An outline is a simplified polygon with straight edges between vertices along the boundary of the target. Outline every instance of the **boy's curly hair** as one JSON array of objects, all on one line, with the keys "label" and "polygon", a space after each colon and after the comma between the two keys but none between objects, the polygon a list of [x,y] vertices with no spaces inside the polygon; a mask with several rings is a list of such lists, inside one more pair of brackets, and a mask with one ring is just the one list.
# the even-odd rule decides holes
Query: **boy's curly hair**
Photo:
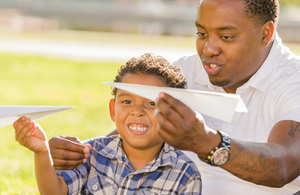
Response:
[{"label": "boy's curly hair", "polygon": [[[179,88],[186,88],[186,84],[185,77],[181,72],[181,68],[170,64],[167,60],[159,56],[154,56],[156,55],[149,53],[147,53],[138,58],[132,58],[119,68],[117,76],[115,78],[114,82],[122,82],[123,77],[128,74],[135,74],[152,75],[157,76],[163,79],[166,85],[166,86],[170,87]],[[112,95],[115,96],[116,94],[117,89],[116,88],[112,88]]]}]

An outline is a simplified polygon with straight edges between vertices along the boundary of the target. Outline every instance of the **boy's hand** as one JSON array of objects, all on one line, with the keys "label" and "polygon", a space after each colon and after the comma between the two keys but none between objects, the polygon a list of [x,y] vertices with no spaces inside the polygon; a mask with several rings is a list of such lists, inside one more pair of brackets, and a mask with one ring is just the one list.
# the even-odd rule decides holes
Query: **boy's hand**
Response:
[{"label": "boy's hand", "polygon": [[15,130],[15,139],[22,145],[26,147],[32,151],[36,153],[40,153],[48,151],[47,138],[45,133],[40,126],[31,121],[30,119],[24,116],[20,118],[15,122],[14,122],[13,126]]},{"label": "boy's hand", "polygon": [[54,137],[49,140],[49,144],[51,155],[52,156],[55,169],[60,170],[67,170],[75,168],[80,165],[86,162],[89,155],[89,150],[90,152],[91,146],[88,144],[82,144],[79,139],[75,137],[63,136],[57,136],[55,137]]}]

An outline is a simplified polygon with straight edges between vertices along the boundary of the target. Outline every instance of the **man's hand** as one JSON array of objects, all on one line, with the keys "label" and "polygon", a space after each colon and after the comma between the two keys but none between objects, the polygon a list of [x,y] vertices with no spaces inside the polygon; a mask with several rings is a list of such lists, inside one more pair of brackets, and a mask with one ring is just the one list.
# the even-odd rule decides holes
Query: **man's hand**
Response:
[{"label": "man's hand", "polygon": [[160,93],[158,98],[156,100],[157,107],[156,116],[159,126],[157,129],[158,133],[165,142],[173,146],[178,149],[187,150],[192,151],[203,157],[207,157],[208,153],[215,147],[219,145],[221,141],[221,138],[216,131],[211,129],[206,126],[201,114],[197,114],[193,111],[187,106],[180,101],[165,93]]},{"label": "man's hand", "polygon": [[[282,120],[274,125],[269,136],[267,143],[247,142],[231,138],[231,148],[230,159],[220,167],[242,179],[260,185],[275,187],[281,187],[290,182],[300,175],[299,165],[300,161],[299,151],[300,145],[300,132],[299,134],[300,121]],[[199,117],[183,103],[169,95],[161,92],[156,101],[158,112],[156,112],[156,116],[159,125],[158,132],[164,141],[176,148],[195,152],[202,157],[207,157],[208,152],[220,144],[221,140],[220,136],[211,129],[206,126],[204,120]]]},{"label": "man's hand", "polygon": [[52,156],[55,169],[60,170],[67,170],[75,168],[80,165],[86,162],[89,155],[89,150],[90,152],[91,146],[88,144],[82,144],[80,140],[79,139],[75,137],[63,136],[57,136],[50,139],[49,142],[50,151]]}]

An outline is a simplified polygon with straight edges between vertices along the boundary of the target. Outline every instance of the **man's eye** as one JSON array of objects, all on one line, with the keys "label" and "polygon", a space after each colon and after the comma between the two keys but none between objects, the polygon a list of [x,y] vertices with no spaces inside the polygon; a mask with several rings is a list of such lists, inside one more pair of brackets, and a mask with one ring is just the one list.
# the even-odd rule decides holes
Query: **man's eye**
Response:
[{"label": "man's eye", "polygon": [[221,38],[227,41],[233,39],[233,36],[222,36]]},{"label": "man's eye", "polygon": [[155,102],[150,102],[146,105],[155,106],[156,105]]},{"label": "man's eye", "polygon": [[126,104],[130,104],[133,103],[129,100],[123,100],[122,103]]},{"label": "man's eye", "polygon": [[198,32],[197,31],[197,36],[200,38],[205,38],[206,37],[206,33]]}]

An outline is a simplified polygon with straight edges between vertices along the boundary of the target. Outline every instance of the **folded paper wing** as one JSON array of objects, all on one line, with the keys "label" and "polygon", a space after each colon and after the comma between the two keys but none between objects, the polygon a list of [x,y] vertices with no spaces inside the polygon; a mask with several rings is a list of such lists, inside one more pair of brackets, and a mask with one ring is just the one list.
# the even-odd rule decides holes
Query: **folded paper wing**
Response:
[{"label": "folded paper wing", "polygon": [[231,122],[235,112],[247,112],[247,108],[239,95],[233,94],[220,93],[186,89],[182,89],[166,87],[160,87],[144,85],[138,85],[136,84],[104,82],[104,83],[140,96],[153,101],[157,98],[160,92],[164,92],[170,95],[179,100],[189,107],[193,110],[205,115],[219,119],[229,123]]},{"label": "folded paper wing", "polygon": [[50,106],[0,106],[0,127],[2,127],[13,124],[14,122],[22,116],[25,116],[31,118],[31,120],[35,120],[43,118],[61,111],[73,108],[75,107]]}]

